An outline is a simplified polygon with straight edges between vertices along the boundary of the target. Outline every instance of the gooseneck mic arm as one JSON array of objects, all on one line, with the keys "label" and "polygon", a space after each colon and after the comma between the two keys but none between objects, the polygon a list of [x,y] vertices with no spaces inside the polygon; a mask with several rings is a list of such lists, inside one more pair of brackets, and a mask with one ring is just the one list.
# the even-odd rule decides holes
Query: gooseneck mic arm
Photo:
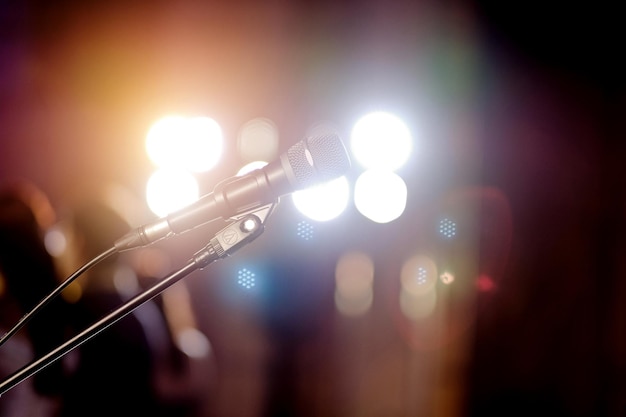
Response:
[{"label": "gooseneck mic arm", "polygon": [[[34,375],[115,323],[183,278],[195,270],[204,268],[215,261],[228,256],[241,247],[255,239],[264,231],[264,220],[255,214],[248,214],[221,230],[210,240],[209,244],[195,254],[184,267],[164,278],[152,287],[136,296],[57,348],[37,360],[32,362],[14,373],[0,383],[0,396],[30,377]],[[271,213],[271,208],[264,207],[261,216],[266,218]]]}]

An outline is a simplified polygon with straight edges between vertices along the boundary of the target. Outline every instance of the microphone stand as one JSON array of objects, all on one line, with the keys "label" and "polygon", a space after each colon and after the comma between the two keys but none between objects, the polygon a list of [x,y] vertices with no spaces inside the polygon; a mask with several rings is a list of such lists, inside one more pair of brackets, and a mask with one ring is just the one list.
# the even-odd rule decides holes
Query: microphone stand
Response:
[{"label": "microphone stand", "polygon": [[203,249],[195,253],[185,266],[167,276],[152,287],[137,295],[66,342],[42,357],[25,366],[8,377],[0,383],[0,396],[28,378],[34,375],[121,319],[146,302],[152,299],[190,273],[198,269],[202,269],[217,260],[231,255],[235,251],[258,237],[264,230],[264,223],[276,204],[272,203],[242,216],[217,233]]}]

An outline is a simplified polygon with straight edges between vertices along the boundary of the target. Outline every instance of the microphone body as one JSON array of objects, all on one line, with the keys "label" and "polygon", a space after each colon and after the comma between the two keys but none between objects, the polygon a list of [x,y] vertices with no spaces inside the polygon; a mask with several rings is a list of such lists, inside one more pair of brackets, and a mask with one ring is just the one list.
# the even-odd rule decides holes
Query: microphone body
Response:
[{"label": "microphone body", "polygon": [[232,177],[218,184],[212,193],[204,196],[194,203],[163,218],[135,229],[116,241],[114,246],[120,251],[148,245],[163,238],[184,232],[219,218],[227,219],[248,211],[271,203],[281,196],[344,175],[350,166],[350,160],[343,144],[336,133],[305,138],[291,147],[275,161],[242,177]]}]

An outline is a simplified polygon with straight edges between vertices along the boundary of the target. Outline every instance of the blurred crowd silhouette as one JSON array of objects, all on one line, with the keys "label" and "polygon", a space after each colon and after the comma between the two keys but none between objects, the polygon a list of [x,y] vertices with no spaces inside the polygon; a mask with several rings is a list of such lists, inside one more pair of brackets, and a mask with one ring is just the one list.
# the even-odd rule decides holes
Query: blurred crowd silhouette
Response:
[{"label": "blurred crowd silhouette", "polygon": [[[51,365],[6,393],[0,402],[0,416],[68,417],[73,416],[193,416],[200,412],[205,379],[198,376],[210,366],[205,355],[186,352],[179,342],[182,334],[194,329],[199,337],[183,286],[179,286],[169,298],[160,296],[152,300]],[[0,329],[5,332],[58,285],[68,274],[111,247],[114,240],[128,231],[129,226],[120,214],[103,202],[94,199],[77,204],[60,223],[45,194],[33,184],[22,181],[3,185],[0,191]],[[0,348],[0,378],[6,377],[31,361],[42,356],[91,325],[154,282],[156,277],[145,276],[146,269],[129,257],[115,256],[106,259],[80,277],[30,321],[25,328]],[[63,224],[65,246],[57,258],[49,254],[44,241],[45,233],[55,224]]]},{"label": "blurred crowd silhouette", "polygon": [[[24,182],[16,182],[2,187],[0,191],[0,327],[3,333],[13,326],[23,314],[35,305],[56,286],[57,280],[55,265],[43,244],[43,230],[54,222],[54,213],[45,195],[30,183]],[[44,354],[63,341],[63,320],[66,315],[63,304],[55,303],[46,314],[40,316],[30,322],[25,331],[8,340],[6,344],[0,348],[0,373],[3,378],[31,360]],[[5,394],[0,402],[0,415],[45,415],[51,413],[53,404],[48,398],[57,397],[63,384],[55,377],[62,372],[60,363],[55,363],[32,379],[21,384]]]}]

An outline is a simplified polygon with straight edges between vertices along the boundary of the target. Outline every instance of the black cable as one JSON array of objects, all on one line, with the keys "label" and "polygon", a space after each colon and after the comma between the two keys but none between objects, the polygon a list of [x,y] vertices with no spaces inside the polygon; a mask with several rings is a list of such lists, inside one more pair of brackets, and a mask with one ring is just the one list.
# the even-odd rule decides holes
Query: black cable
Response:
[{"label": "black cable", "polygon": [[95,257],[77,270],[64,281],[21,318],[14,327],[4,334],[0,340],[0,347],[29,322],[32,317],[42,309],[53,299],[61,293],[65,288],[86,271],[105,259],[118,252],[116,247],[113,247]]},{"label": "black cable", "polygon": [[39,359],[25,366],[4,380],[0,382],[0,396],[23,381],[37,373],[112,325],[146,302],[150,300],[195,270],[203,268],[221,257],[227,256],[226,252],[218,255],[213,245],[207,245],[204,249],[196,253],[192,259],[183,267],[164,278],[152,287],[132,298],[77,335]]},{"label": "black cable", "polygon": [[[229,225],[217,233],[203,249],[195,253],[187,265],[163,279],[152,287],[134,297],[120,307],[86,329],[82,332],[39,359],[22,368],[7,378],[0,382],[0,396],[21,382],[45,368],[116,322],[144,303],[148,301],[196,269],[202,269],[218,259],[230,256],[236,250],[258,237],[264,230],[264,221],[271,212],[274,204],[260,209],[263,220],[254,214],[249,214]],[[28,320],[81,274],[99,262],[118,251],[115,246],[93,259],[78,270],[68,278],[20,320],[0,341],[0,345],[25,325]]]}]

